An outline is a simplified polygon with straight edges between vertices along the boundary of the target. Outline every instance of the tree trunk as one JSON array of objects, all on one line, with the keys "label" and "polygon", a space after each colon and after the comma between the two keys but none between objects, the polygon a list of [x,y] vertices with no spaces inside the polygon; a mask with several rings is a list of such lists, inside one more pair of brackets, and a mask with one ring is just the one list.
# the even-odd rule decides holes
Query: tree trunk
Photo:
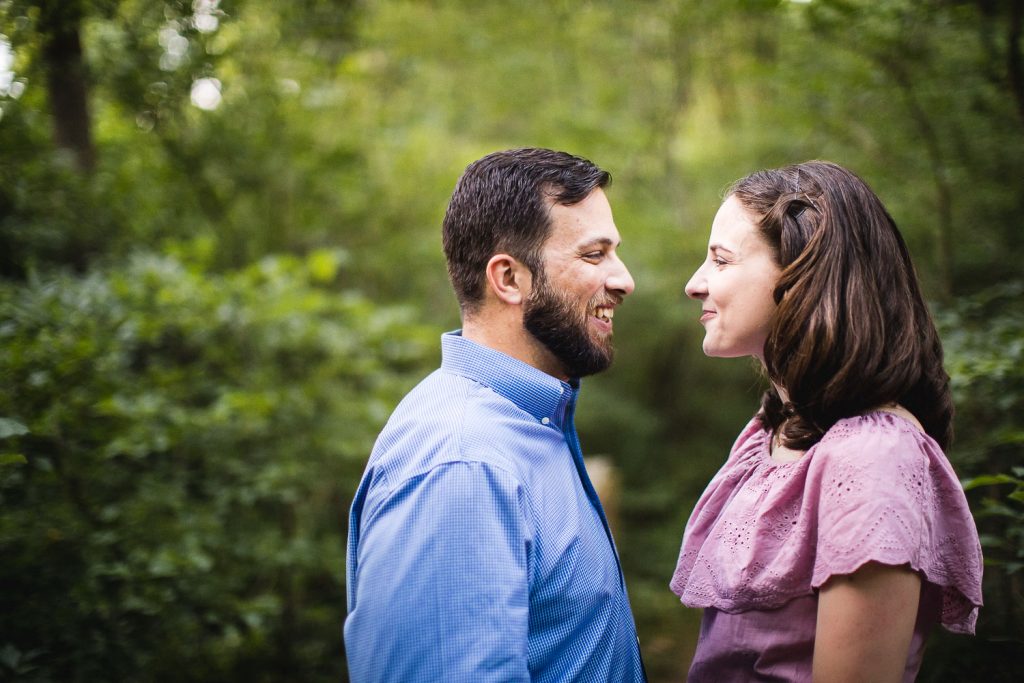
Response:
[{"label": "tree trunk", "polygon": [[1008,74],[1010,85],[1020,116],[1024,121],[1024,67],[1022,67],[1021,47],[1022,29],[1022,23],[1024,23],[1024,4],[1017,2],[1010,2],[1010,16],[1008,32],[1007,59]]},{"label": "tree trunk", "polygon": [[77,0],[41,0],[40,5],[39,32],[42,39],[42,58],[46,74],[49,103],[54,127],[54,139],[57,146],[71,151],[80,170],[87,172],[94,168],[96,159],[91,133],[91,122],[88,107],[86,73],[80,37],[82,14],[81,2]]}]

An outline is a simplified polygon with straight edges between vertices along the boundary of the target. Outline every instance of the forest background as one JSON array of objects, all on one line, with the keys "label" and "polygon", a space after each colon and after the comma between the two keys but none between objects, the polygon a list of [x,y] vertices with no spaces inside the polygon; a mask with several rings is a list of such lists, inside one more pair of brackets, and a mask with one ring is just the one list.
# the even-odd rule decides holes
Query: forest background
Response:
[{"label": "forest background", "polygon": [[727,183],[755,169],[815,158],[834,160],[857,171],[878,191],[907,238],[943,336],[958,406],[957,441],[949,455],[968,490],[986,553],[985,601],[975,638],[937,633],[926,656],[922,681],[1024,681],[1024,304],[1024,81],[1021,3],[1014,0],[627,1],[307,0],[0,0],[0,587],[0,681],[344,681],[344,548],[347,508],[375,436],[400,396],[439,362],[439,333],[459,326],[440,248],[439,226],[448,194],[466,164],[492,150],[544,145],[586,156],[613,173],[611,200],[637,290],[617,316],[618,362],[608,373],[586,380],[577,419],[585,452],[613,465],[619,485],[609,502],[651,681],[683,680],[700,615],[679,605],[667,588],[688,511],[756,406],[762,383],[750,362],[703,358],[696,306],[682,295],[683,284],[702,259],[709,225]]}]

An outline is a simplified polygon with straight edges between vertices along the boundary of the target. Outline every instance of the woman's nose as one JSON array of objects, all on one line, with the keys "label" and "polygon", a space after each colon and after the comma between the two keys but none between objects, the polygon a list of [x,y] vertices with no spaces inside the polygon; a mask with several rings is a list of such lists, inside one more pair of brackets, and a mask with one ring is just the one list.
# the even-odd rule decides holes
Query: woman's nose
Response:
[{"label": "woman's nose", "polygon": [[707,296],[706,278],[703,275],[703,266],[697,270],[686,284],[684,290],[687,297],[694,299],[701,300]]}]

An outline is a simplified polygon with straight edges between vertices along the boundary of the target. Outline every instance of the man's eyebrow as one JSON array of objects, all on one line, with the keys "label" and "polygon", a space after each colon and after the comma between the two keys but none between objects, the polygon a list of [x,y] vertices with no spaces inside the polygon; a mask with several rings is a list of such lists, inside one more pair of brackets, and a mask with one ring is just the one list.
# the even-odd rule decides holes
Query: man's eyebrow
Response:
[{"label": "man's eyebrow", "polygon": [[617,244],[607,237],[602,237],[600,238],[596,238],[582,243],[577,247],[582,250],[583,250],[597,246],[610,247],[616,247],[621,245],[621,241]]}]

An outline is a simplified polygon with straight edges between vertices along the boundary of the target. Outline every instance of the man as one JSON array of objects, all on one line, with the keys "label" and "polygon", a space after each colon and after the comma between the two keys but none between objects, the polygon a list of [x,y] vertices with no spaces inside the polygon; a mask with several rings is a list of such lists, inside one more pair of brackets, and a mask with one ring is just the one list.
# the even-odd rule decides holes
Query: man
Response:
[{"label": "man", "polygon": [[491,154],[470,165],[457,183],[443,222],[443,240],[449,273],[462,311],[463,329],[442,336],[442,364],[401,402],[378,439],[351,508],[347,561],[348,615],[344,628],[350,678],[354,683],[430,681],[592,681],[620,683],[645,680],[634,625],[618,559],[601,505],[586,473],[573,421],[580,377],[604,370],[612,361],[613,312],[635,285],[616,251],[620,240],[605,193],[610,176],[585,159],[545,149],[520,149]]}]

